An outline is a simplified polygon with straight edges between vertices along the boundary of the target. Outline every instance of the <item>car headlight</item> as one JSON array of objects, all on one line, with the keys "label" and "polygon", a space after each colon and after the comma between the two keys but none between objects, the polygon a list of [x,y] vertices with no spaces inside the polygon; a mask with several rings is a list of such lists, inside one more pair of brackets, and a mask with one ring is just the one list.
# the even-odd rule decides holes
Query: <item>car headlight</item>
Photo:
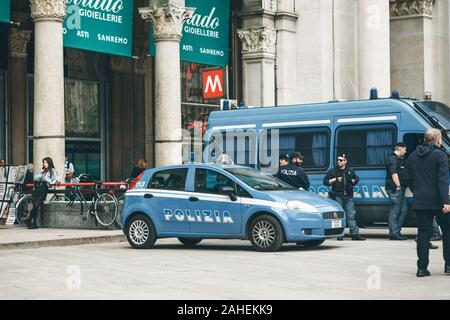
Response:
[{"label": "car headlight", "polygon": [[308,204],[304,202],[298,201],[289,201],[286,206],[287,206],[288,209],[311,213],[318,213],[319,211],[312,205]]}]

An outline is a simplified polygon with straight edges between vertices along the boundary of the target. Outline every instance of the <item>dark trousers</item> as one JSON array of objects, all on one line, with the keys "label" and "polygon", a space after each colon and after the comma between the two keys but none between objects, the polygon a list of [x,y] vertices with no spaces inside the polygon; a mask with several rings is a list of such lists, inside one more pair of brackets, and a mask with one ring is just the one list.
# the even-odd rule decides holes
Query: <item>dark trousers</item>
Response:
[{"label": "dark trousers", "polygon": [[48,193],[48,187],[46,183],[40,183],[35,186],[35,189],[32,195],[33,201],[33,207],[28,224],[28,226],[36,226],[37,224],[37,216],[38,212],[46,198]]},{"label": "dark trousers", "polygon": [[429,246],[433,231],[433,221],[435,217],[442,230],[443,242],[443,252],[445,263],[450,266],[450,214],[443,214],[441,210],[416,210],[418,229],[417,243],[418,267],[420,269],[427,269],[429,262]]}]

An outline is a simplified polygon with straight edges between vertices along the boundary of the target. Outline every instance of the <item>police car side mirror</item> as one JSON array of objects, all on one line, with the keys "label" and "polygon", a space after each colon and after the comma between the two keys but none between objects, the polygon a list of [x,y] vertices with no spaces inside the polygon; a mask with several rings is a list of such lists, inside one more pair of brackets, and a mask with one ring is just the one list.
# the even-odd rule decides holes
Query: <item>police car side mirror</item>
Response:
[{"label": "police car side mirror", "polygon": [[228,195],[232,201],[237,201],[237,197],[235,193],[235,189],[233,187],[227,186],[222,186],[220,189],[222,193]]}]

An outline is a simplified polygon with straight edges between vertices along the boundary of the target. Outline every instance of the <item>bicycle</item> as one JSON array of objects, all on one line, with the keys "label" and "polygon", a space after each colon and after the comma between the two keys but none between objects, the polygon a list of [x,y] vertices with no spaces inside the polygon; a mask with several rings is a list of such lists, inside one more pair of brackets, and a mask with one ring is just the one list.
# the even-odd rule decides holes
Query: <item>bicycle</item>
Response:
[{"label": "bicycle", "polygon": [[[118,206],[123,205],[124,201],[124,197],[127,190],[133,179],[128,179],[124,182],[105,182],[101,184],[102,187],[106,187],[107,192],[115,198],[117,202]],[[121,212],[119,209],[117,217],[115,221],[116,226],[121,229],[122,228],[121,221]]]},{"label": "bicycle", "polygon": [[[31,194],[23,192],[23,188],[26,187],[30,188],[34,187],[34,184],[25,184],[27,185],[16,184],[16,190],[14,196],[18,198],[18,200],[15,204],[16,216],[16,222],[21,226],[26,226],[29,219],[32,211],[34,207],[33,199]],[[56,187],[61,185],[51,186],[49,192],[54,195],[50,198],[49,202],[69,202],[70,200],[67,196],[65,190],[57,190]]]},{"label": "bicycle", "polygon": [[81,203],[80,211],[80,215],[84,215],[84,208],[88,201],[86,199],[83,193],[86,189],[81,189],[81,187],[89,187],[89,189],[93,194],[88,212],[89,214],[94,216],[97,222],[106,227],[110,226],[116,221],[118,213],[118,204],[115,197],[108,193],[98,193],[99,184],[93,182],[91,183],[67,184],[60,184],[60,186],[73,187],[69,196],[70,200],[67,206],[72,206],[77,200]]},{"label": "bicycle", "polygon": [[28,184],[26,185],[17,185],[14,197],[18,198],[15,204],[16,223],[24,227],[26,226],[29,219],[34,206],[33,201],[32,195],[27,193],[23,192],[24,187],[33,187],[33,184]]}]

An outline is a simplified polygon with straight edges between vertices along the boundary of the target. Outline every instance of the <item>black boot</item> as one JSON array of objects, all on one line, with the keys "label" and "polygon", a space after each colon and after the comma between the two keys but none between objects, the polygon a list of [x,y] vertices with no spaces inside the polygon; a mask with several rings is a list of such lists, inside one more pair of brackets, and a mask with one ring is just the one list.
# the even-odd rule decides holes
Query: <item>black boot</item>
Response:
[{"label": "black boot", "polygon": [[445,266],[445,270],[444,270],[446,274],[450,274],[450,264],[446,264]]},{"label": "black boot", "polygon": [[36,218],[32,217],[30,217],[29,222],[28,220],[27,225],[28,229],[36,229],[38,228]]},{"label": "black boot", "polygon": [[419,277],[424,277],[431,276],[430,272],[426,269],[418,269],[416,276]]}]

